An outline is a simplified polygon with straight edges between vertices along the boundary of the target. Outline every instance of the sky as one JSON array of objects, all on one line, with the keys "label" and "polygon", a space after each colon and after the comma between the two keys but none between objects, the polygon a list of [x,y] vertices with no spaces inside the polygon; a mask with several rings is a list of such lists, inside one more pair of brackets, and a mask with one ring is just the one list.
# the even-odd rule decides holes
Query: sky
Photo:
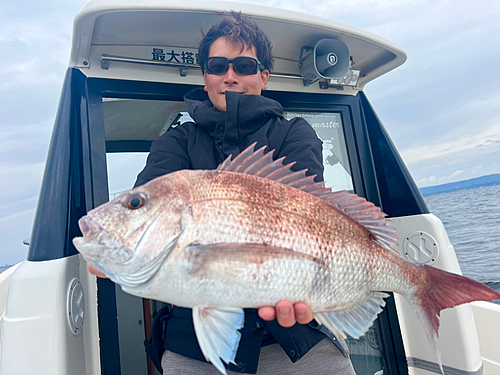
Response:
[{"label": "sky", "polygon": [[[302,0],[246,0],[241,2],[287,9],[320,16],[363,29],[395,43],[409,55],[404,65],[367,85],[365,91],[419,187],[437,185],[500,172],[500,45],[500,3],[496,1],[444,0],[319,0],[314,2]],[[70,52],[73,19],[86,1],[77,0],[14,1],[0,4],[0,201],[0,265],[16,263],[26,258],[27,246],[21,244],[30,234],[56,111]]]}]

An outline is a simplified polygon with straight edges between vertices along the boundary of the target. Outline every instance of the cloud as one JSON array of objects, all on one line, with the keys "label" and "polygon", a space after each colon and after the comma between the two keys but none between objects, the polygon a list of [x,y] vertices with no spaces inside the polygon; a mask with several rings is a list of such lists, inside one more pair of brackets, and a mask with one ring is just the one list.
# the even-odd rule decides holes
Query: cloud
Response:
[{"label": "cloud", "polygon": [[424,186],[428,184],[431,184],[437,181],[437,177],[436,176],[432,176],[428,178],[427,177],[421,178],[421,179],[417,181],[418,186]]},{"label": "cloud", "polygon": [[[423,140],[416,141],[416,146],[401,151],[402,156],[408,166],[421,162],[432,160],[454,159],[468,155],[493,152],[500,149],[500,118],[496,118],[489,126],[469,124],[454,128],[450,130],[444,135],[438,138],[429,137]],[[471,132],[471,129],[478,129],[477,133]],[[478,146],[484,146],[479,149]]]},{"label": "cloud", "polygon": [[464,173],[464,170],[458,170],[451,174],[450,178],[453,178],[459,175]]},{"label": "cloud", "polygon": [[500,142],[500,140],[495,140],[487,139],[484,143],[476,145],[475,147],[480,147],[484,146],[489,145]]},{"label": "cloud", "polygon": [[35,123],[25,124],[18,126],[14,120],[8,120],[3,123],[4,127],[0,133],[0,153],[9,153],[23,150],[24,149],[32,147],[36,144],[43,144],[45,149],[47,148],[55,118],[51,116],[51,117]]},{"label": "cloud", "polygon": [[52,24],[42,25],[32,24],[28,22],[19,22],[13,25],[4,26],[0,31],[0,54],[11,57],[0,62],[0,90],[5,91],[16,89],[22,87],[26,88],[39,85],[54,84],[60,84],[62,80],[60,71],[64,72],[69,60],[69,47],[71,40],[70,32],[61,34],[60,30],[54,29]]},{"label": "cloud", "polygon": [[4,202],[7,200],[22,200],[38,195],[43,174],[44,167],[44,163],[38,163],[23,165],[15,165],[11,163],[2,162],[0,165],[0,181],[2,181],[2,191],[1,196]]},{"label": "cloud", "polygon": [[500,43],[500,23],[492,21],[494,15],[500,16],[500,7],[490,2],[490,6],[478,7],[469,2],[459,1],[439,1],[435,4],[427,3],[402,14],[398,17],[392,17],[392,21],[379,23],[368,30],[382,36],[401,46],[408,53],[408,60],[404,65],[367,85],[365,91],[392,137],[394,142],[402,153],[421,145],[424,139],[432,144],[436,139],[445,141],[453,128],[462,128],[465,134],[479,132],[490,123],[493,118],[498,117],[500,98],[497,88],[492,82],[500,82],[500,73],[493,69],[481,68],[500,64],[500,55],[497,47]]},{"label": "cloud", "polygon": [[[466,160],[454,162],[450,160],[443,162],[438,161],[434,163],[431,162],[418,168],[413,174],[418,186],[421,187],[441,184],[459,181],[492,174],[500,174],[500,163],[491,160],[500,160],[500,150],[496,152],[470,156]],[[435,181],[430,181],[429,176],[436,176]],[[458,171],[462,171],[462,173],[455,173]]]},{"label": "cloud", "polygon": [[21,212],[16,212],[8,216],[0,218],[0,224],[3,226],[12,226],[12,224],[11,223],[15,222],[20,218],[26,216],[26,214],[28,214],[32,216],[34,216],[34,209],[27,209],[29,210],[19,211]]},{"label": "cloud", "polygon": [[2,229],[2,240],[0,261],[0,265],[11,265],[19,262],[25,259],[29,248],[23,244],[23,240],[30,237],[31,233],[31,229],[35,212],[35,208],[26,210],[17,212],[5,217],[0,218],[0,226]]},{"label": "cloud", "polygon": [[8,220],[9,217],[14,214],[20,212],[33,209],[37,202],[38,197],[36,195],[25,199],[13,201],[6,204],[0,206],[0,220]]},{"label": "cloud", "polygon": [[[456,170],[450,174],[446,175],[439,176],[432,176],[428,178],[424,177],[416,181],[418,186],[421,187],[432,186],[437,185],[464,180],[476,177],[478,173],[479,173],[485,170],[482,166],[476,166],[463,170]],[[485,174],[494,174],[488,172]],[[500,168],[498,171],[500,172]]]}]

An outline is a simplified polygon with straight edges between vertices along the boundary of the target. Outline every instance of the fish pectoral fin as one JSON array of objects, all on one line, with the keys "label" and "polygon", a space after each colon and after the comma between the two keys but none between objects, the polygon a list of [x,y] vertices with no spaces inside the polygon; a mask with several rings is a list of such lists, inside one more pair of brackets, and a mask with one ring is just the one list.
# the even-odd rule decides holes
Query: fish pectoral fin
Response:
[{"label": "fish pectoral fin", "polygon": [[248,243],[217,243],[219,244],[197,245],[191,245],[185,248],[191,259],[192,267],[189,273],[193,275],[201,273],[201,271],[206,272],[213,270],[219,273],[224,272],[237,275],[241,271],[241,267],[254,263],[261,264],[269,260],[284,259],[297,259],[309,261],[313,261],[317,263],[326,265],[324,261],[311,255],[285,248],[262,244]]},{"label": "fish pectoral fin", "polygon": [[216,308],[197,306],[193,308],[193,318],[194,326],[198,342],[203,353],[207,361],[211,362],[221,373],[226,374],[225,368],[222,362],[223,360],[226,364],[233,363],[235,358],[241,336],[241,334],[238,330],[242,328],[244,323],[244,314],[243,309],[227,307],[225,308]]},{"label": "fish pectoral fin", "polygon": [[348,310],[314,313],[314,316],[317,322],[324,325],[333,333],[344,338],[348,335],[356,339],[362,336],[369,328],[382,310],[385,305],[385,300],[383,299],[390,296],[386,293],[380,292],[376,292],[360,304],[355,307]]}]

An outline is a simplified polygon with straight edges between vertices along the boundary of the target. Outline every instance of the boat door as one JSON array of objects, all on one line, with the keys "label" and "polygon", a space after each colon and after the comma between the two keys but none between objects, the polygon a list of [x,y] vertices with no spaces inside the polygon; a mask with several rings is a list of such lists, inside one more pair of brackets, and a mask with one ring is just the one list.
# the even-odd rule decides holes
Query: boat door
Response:
[{"label": "boat door", "polygon": [[[88,169],[92,171],[91,179],[94,183],[90,193],[97,205],[132,187],[138,174],[144,166],[151,142],[161,134],[189,119],[181,97],[195,86],[103,79],[87,79],[88,94],[87,101],[89,142],[88,147],[92,150]],[[285,107],[286,117],[302,116],[310,123],[324,143],[325,182],[335,190],[349,190],[374,201],[380,203],[362,109],[360,96],[342,95],[299,94],[291,92],[266,91],[265,95],[279,101]],[[128,374],[136,373],[141,362],[145,369],[144,354],[141,346],[144,339],[144,324],[151,319],[147,314],[155,314],[163,304],[143,300],[125,294],[106,280],[98,280],[99,325],[101,342],[101,368]],[[349,340],[352,361],[358,374],[374,374],[381,371],[394,374],[407,373],[405,356],[393,299],[389,298],[386,308],[369,332],[359,340]],[[139,121],[154,130],[140,133],[135,125]]]}]

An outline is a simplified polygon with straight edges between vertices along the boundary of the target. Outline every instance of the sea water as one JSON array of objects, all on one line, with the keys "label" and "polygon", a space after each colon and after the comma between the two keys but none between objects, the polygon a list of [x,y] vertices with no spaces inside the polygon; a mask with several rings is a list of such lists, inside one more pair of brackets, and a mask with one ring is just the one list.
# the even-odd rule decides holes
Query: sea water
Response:
[{"label": "sea water", "polygon": [[[480,282],[486,285],[500,293],[500,185],[487,186],[428,196],[424,198],[430,211],[442,221],[451,242],[454,247],[463,275]],[[497,299],[495,303],[500,303]]]}]

